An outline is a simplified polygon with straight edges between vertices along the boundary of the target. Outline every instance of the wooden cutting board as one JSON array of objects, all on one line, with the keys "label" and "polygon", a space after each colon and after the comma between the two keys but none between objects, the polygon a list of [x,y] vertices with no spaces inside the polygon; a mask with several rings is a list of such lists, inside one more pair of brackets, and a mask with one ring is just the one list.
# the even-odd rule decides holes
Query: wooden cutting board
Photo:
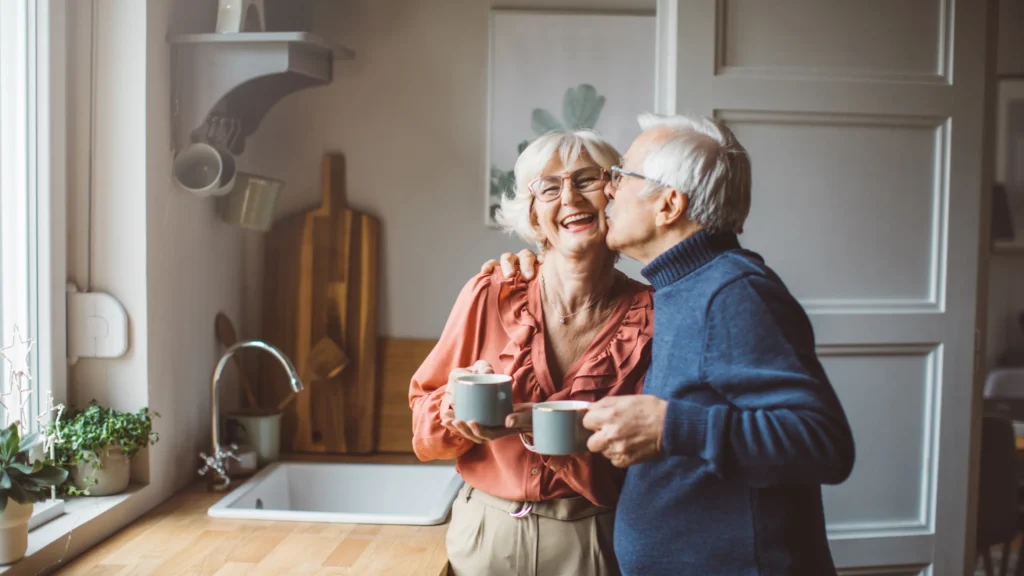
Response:
[{"label": "wooden cutting board", "polygon": [[[304,382],[306,389],[286,408],[282,421],[282,450],[287,452],[370,453],[373,449],[376,420],[377,318],[379,223],[375,218],[346,207],[344,195],[344,157],[330,153],[323,158],[323,191],[319,208],[292,216],[276,224],[267,235],[264,278],[263,337],[287,355],[304,376],[312,347],[323,338],[330,338],[344,350],[352,361],[338,376],[323,382]],[[260,394],[263,407],[275,406],[290,390],[285,376],[273,358],[265,357],[260,360]]]},{"label": "wooden cutting board", "polygon": [[380,409],[377,419],[378,425],[377,451],[392,453],[412,453],[412,415],[408,398],[410,384],[412,376],[436,345],[437,340],[385,338],[379,340]]}]

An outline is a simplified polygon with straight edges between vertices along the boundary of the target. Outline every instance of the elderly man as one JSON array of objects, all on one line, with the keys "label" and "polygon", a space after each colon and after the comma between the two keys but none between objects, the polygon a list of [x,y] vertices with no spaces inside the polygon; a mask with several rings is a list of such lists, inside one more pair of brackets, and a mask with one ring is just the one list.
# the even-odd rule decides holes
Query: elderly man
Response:
[{"label": "elderly man", "polygon": [[[614,545],[624,575],[789,575],[824,576],[835,573],[825,529],[821,484],[840,484],[851,474],[855,444],[846,416],[816,356],[813,330],[803,309],[761,257],[737,243],[750,207],[751,172],[749,156],[727,127],[712,120],[644,115],[640,119],[643,130],[613,172],[605,192],[611,200],[608,246],[645,264],[642,273],[654,288],[655,316],[652,364],[641,395],[608,398],[593,404],[583,423],[595,432],[587,445],[621,467],[629,467],[615,522]],[[520,259],[524,276],[532,277],[534,256],[526,250],[518,258],[506,253],[501,262],[508,275]]]}]

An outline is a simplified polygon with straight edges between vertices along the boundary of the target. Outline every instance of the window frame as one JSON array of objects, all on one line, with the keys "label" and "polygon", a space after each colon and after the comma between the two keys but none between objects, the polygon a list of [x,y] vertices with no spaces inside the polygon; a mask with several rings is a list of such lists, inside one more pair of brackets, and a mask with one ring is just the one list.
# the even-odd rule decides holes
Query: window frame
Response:
[{"label": "window frame", "polygon": [[[7,48],[0,57],[0,78],[23,80],[24,95],[0,110],[0,156],[4,170],[0,182],[9,194],[9,187],[24,189],[23,203],[5,209],[7,219],[20,219],[25,223],[24,260],[17,263],[27,279],[25,293],[7,301],[0,330],[4,338],[3,346],[10,345],[10,332],[16,322],[23,338],[34,340],[29,360],[32,382],[32,392],[29,429],[37,427],[36,418],[47,411],[51,392],[55,403],[66,402],[68,368],[66,354],[67,327],[66,306],[67,250],[66,180],[67,164],[66,94],[67,84],[67,0],[16,0],[0,3],[0,41]],[[16,306],[26,308],[12,312]]]}]

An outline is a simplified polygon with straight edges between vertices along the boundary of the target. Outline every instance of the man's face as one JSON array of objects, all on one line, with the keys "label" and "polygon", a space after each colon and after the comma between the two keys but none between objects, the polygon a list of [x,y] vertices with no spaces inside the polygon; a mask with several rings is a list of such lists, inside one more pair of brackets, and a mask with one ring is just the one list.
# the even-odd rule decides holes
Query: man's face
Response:
[{"label": "man's face", "polygon": [[[620,175],[617,187],[613,187],[610,181],[605,188],[605,193],[611,202],[608,212],[609,216],[608,229],[606,240],[608,247],[629,257],[645,263],[648,244],[654,239],[656,232],[655,216],[656,212],[655,201],[660,193],[643,194],[650,182],[636,176]],[[622,158],[621,167],[624,171],[643,174],[644,163],[652,144],[657,141],[656,129],[645,132],[638,136]]]}]

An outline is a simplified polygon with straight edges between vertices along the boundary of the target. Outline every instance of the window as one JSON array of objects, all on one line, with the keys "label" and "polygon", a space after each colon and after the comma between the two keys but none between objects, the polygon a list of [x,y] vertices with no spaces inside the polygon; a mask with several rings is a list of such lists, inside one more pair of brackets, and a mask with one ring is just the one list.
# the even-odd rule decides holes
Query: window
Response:
[{"label": "window", "polygon": [[[0,336],[4,347],[14,342],[16,328],[22,339],[32,340],[27,366],[31,377],[26,407],[29,428],[36,428],[36,418],[47,411],[50,392],[59,401],[63,400],[66,379],[64,298],[65,266],[64,167],[64,46],[64,7],[55,0],[1,0],[0,5]],[[0,375],[4,391],[12,390],[10,368],[4,361]],[[8,396],[5,404],[17,403]]]}]

